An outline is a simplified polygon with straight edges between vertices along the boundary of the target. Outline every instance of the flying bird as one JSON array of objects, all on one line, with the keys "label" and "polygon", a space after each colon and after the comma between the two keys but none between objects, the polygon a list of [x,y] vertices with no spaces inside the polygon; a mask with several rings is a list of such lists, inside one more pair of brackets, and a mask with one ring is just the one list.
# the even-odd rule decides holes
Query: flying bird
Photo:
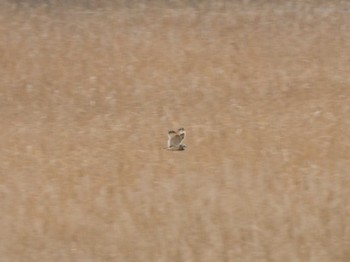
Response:
[{"label": "flying bird", "polygon": [[167,149],[171,151],[181,151],[186,149],[184,148],[188,147],[186,145],[182,143],[186,135],[186,130],[185,132],[184,128],[179,128],[176,132],[172,130],[168,132],[168,145]]}]

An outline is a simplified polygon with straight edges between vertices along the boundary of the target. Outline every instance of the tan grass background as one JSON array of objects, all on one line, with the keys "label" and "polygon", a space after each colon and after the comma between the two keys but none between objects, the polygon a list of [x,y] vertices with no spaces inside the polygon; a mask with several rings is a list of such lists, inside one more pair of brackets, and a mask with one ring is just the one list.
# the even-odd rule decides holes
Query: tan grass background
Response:
[{"label": "tan grass background", "polygon": [[[350,6],[347,1],[169,1],[133,2],[85,1],[60,2],[48,1],[3,1],[0,5],[0,208],[0,261],[270,261],[315,261],[319,262],[350,261],[350,56]],[[165,151],[168,129],[186,127],[188,151],[180,152]]]}]

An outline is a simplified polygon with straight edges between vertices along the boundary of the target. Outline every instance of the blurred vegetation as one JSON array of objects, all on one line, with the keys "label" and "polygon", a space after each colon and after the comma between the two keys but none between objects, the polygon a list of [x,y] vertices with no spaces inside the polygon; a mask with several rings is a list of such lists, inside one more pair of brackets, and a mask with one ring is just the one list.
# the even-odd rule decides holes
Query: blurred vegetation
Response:
[{"label": "blurred vegetation", "polygon": [[[350,22],[348,1],[1,1],[0,6],[0,164],[0,203],[2,214],[0,221],[0,257],[5,261],[332,261],[350,261],[350,225],[350,160],[350,97],[349,80]],[[166,152],[167,130],[186,127],[188,151],[180,152]]]}]

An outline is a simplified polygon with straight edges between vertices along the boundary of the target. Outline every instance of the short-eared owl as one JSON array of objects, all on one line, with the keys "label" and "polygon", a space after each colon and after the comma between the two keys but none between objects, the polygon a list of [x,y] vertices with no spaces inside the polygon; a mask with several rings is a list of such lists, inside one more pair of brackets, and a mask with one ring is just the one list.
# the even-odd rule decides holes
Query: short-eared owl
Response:
[{"label": "short-eared owl", "polygon": [[168,148],[166,149],[173,151],[180,151],[185,150],[186,146],[186,145],[182,143],[186,135],[184,128],[179,128],[176,132],[172,130],[168,132]]}]

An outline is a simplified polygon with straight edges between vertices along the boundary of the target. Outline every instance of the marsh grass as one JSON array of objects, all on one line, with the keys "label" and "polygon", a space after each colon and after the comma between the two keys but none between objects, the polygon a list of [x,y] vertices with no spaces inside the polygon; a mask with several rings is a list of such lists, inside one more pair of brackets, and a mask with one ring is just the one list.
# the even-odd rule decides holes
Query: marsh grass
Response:
[{"label": "marsh grass", "polygon": [[[350,21],[347,1],[319,2],[223,2],[169,2],[133,3],[88,1],[84,6],[75,1],[69,5],[30,1],[26,3],[2,2],[0,14],[0,92],[0,207],[0,257],[5,261],[319,261],[350,261],[350,161],[350,92],[349,85]],[[166,152],[167,130],[186,127],[188,151],[180,152]]]}]

